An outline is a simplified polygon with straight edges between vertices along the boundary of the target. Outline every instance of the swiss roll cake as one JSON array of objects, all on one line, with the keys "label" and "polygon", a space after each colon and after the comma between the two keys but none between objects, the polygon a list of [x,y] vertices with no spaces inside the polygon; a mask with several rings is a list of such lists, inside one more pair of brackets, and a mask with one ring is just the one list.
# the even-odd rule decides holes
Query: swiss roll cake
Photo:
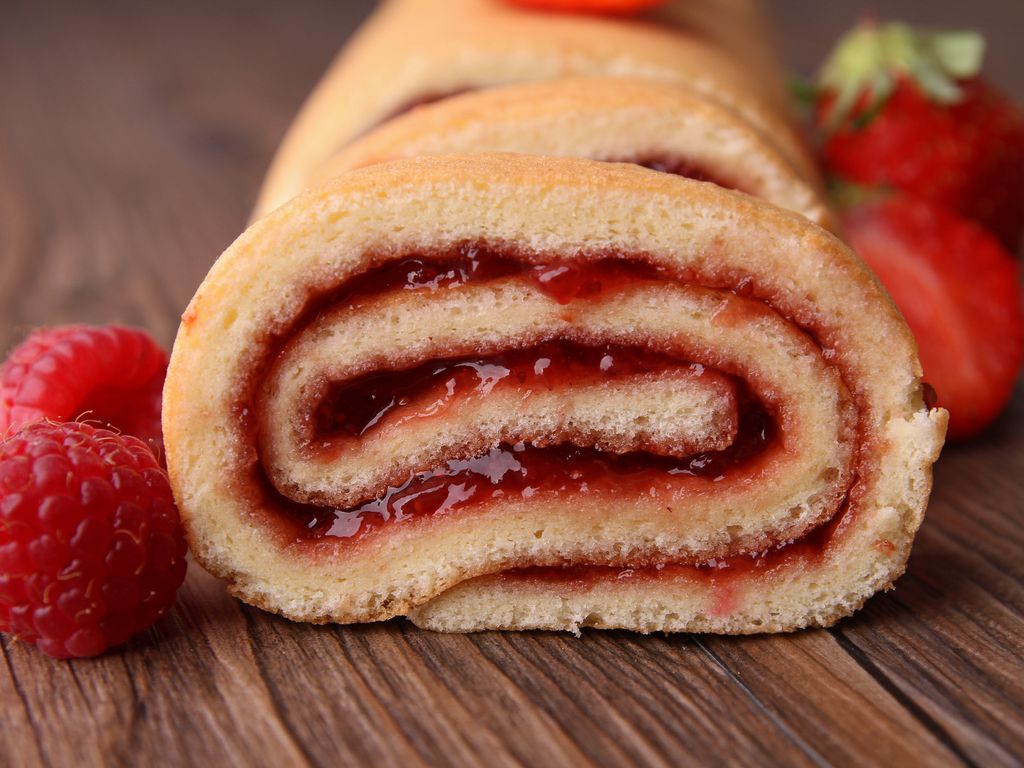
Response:
[{"label": "swiss roll cake", "polygon": [[169,474],[196,559],[247,602],[301,621],[363,622],[402,616],[436,630],[615,627],[641,631],[764,632],[830,625],[901,575],[924,511],[948,415],[927,403],[913,336],[877,280],[840,240],[799,213],[723,186],[630,163],[506,154],[448,155],[383,161],[328,178],[252,224],[215,263],[183,316],[166,381],[163,420]]},{"label": "swiss roll cake", "polygon": [[756,33],[765,25],[755,0],[708,0],[671,2],[663,15],[628,19],[582,14],[550,13],[523,10],[500,0],[385,0],[329,67],[294,120],[274,158],[260,192],[254,215],[260,216],[300,192],[323,163],[349,143],[399,114],[454,95],[509,83],[573,76],[633,77],[682,83],[738,110],[755,125],[775,133],[792,130],[777,117],[788,113],[782,77],[765,53],[766,35]]},{"label": "swiss roll cake", "polygon": [[533,81],[465,93],[413,110],[388,122],[349,145],[321,167],[312,177],[317,182],[351,169],[391,159],[452,153],[511,152],[543,156],[575,156],[600,160],[628,162],[745,192],[798,212],[819,223],[829,222],[829,212],[814,163],[781,117],[769,118],[775,124],[759,128],[734,109],[683,84],[632,78],[591,77]]}]

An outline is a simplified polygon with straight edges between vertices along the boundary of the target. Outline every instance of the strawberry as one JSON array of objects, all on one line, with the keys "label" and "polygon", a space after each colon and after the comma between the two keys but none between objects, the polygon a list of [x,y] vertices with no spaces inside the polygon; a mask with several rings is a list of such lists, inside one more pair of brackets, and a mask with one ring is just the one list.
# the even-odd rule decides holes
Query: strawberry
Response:
[{"label": "strawberry", "polygon": [[1024,112],[979,76],[985,43],[977,34],[961,32],[921,34],[902,24],[863,24],[842,39],[820,72],[816,105],[817,124],[825,136],[821,157],[827,173],[860,185],[891,187],[945,206],[988,227],[1012,251],[1017,252],[1024,227]]},{"label": "strawberry", "polygon": [[917,340],[925,379],[936,388],[939,403],[950,412],[949,438],[962,439],[977,434],[994,419],[1010,399],[1021,363],[1024,337],[1018,265],[997,239],[977,224],[931,202],[898,195],[853,207],[842,216],[850,245],[877,274],[904,315]]},{"label": "strawberry", "polygon": [[529,9],[559,12],[568,12],[612,14],[628,15],[651,9],[664,4],[666,0],[504,0],[509,4]]}]

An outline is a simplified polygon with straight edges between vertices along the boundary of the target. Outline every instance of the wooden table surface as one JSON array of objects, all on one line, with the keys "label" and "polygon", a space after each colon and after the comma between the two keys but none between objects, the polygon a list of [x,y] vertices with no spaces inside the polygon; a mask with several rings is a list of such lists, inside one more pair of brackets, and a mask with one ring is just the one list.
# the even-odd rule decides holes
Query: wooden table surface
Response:
[{"label": "wooden table surface", "polygon": [[[862,612],[831,630],[768,637],[650,636],[586,630],[581,638],[544,632],[447,636],[422,632],[403,621],[356,627],[305,627],[245,606],[194,565],[175,609],[124,649],[91,661],[57,662],[5,637],[0,668],[0,765],[90,765],[577,764],[1012,765],[1024,758],[1024,401],[1019,390],[1011,410],[982,440],[947,449],[937,468],[935,494],[906,573],[893,593],[873,598]],[[147,328],[169,347],[182,309],[214,258],[242,228],[266,163],[300,100],[370,3],[339,0],[226,0],[147,4],[122,0],[95,3],[4,1],[0,7],[0,346],[7,348],[34,325],[76,321],[133,323]],[[1005,88],[1024,96],[1020,31],[1024,26],[1024,2],[916,3],[887,3],[887,12],[929,21],[978,25],[991,34],[990,70]],[[808,67],[857,13],[856,4],[794,2],[774,3],[787,54],[794,64]]]}]

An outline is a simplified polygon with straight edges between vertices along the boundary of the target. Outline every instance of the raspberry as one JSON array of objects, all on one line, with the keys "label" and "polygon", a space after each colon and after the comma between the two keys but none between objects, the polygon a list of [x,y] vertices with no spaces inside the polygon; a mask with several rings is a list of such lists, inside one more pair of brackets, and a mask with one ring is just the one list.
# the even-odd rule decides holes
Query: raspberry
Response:
[{"label": "raspberry", "polygon": [[14,349],[0,368],[0,438],[30,423],[42,420],[66,421],[82,417],[110,426],[117,431],[136,436],[150,445],[158,456],[163,456],[160,420],[161,393],[167,365],[167,355],[145,332],[116,326],[105,327],[74,325],[38,330]]},{"label": "raspberry", "polygon": [[0,442],[0,629],[36,646],[46,654],[59,658],[93,656],[149,626],[173,604],[186,572],[186,544],[167,478],[149,448],[140,440],[86,424],[38,422]]}]

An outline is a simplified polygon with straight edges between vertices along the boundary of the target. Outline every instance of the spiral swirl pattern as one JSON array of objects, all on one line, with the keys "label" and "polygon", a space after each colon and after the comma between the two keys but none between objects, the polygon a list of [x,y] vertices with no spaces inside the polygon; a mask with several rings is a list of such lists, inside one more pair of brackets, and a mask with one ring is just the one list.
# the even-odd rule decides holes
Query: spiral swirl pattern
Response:
[{"label": "spiral swirl pattern", "polygon": [[637,630],[763,631],[829,623],[899,576],[926,501],[946,414],[925,405],[913,342],[901,318],[868,270],[832,236],[798,216],[708,184],[623,165],[496,155],[416,159],[360,170],[308,193],[251,227],[217,262],[184,316],[166,388],[164,423],[173,484],[198,558],[250,602],[304,620],[363,621],[407,614],[433,628],[625,626]]}]

